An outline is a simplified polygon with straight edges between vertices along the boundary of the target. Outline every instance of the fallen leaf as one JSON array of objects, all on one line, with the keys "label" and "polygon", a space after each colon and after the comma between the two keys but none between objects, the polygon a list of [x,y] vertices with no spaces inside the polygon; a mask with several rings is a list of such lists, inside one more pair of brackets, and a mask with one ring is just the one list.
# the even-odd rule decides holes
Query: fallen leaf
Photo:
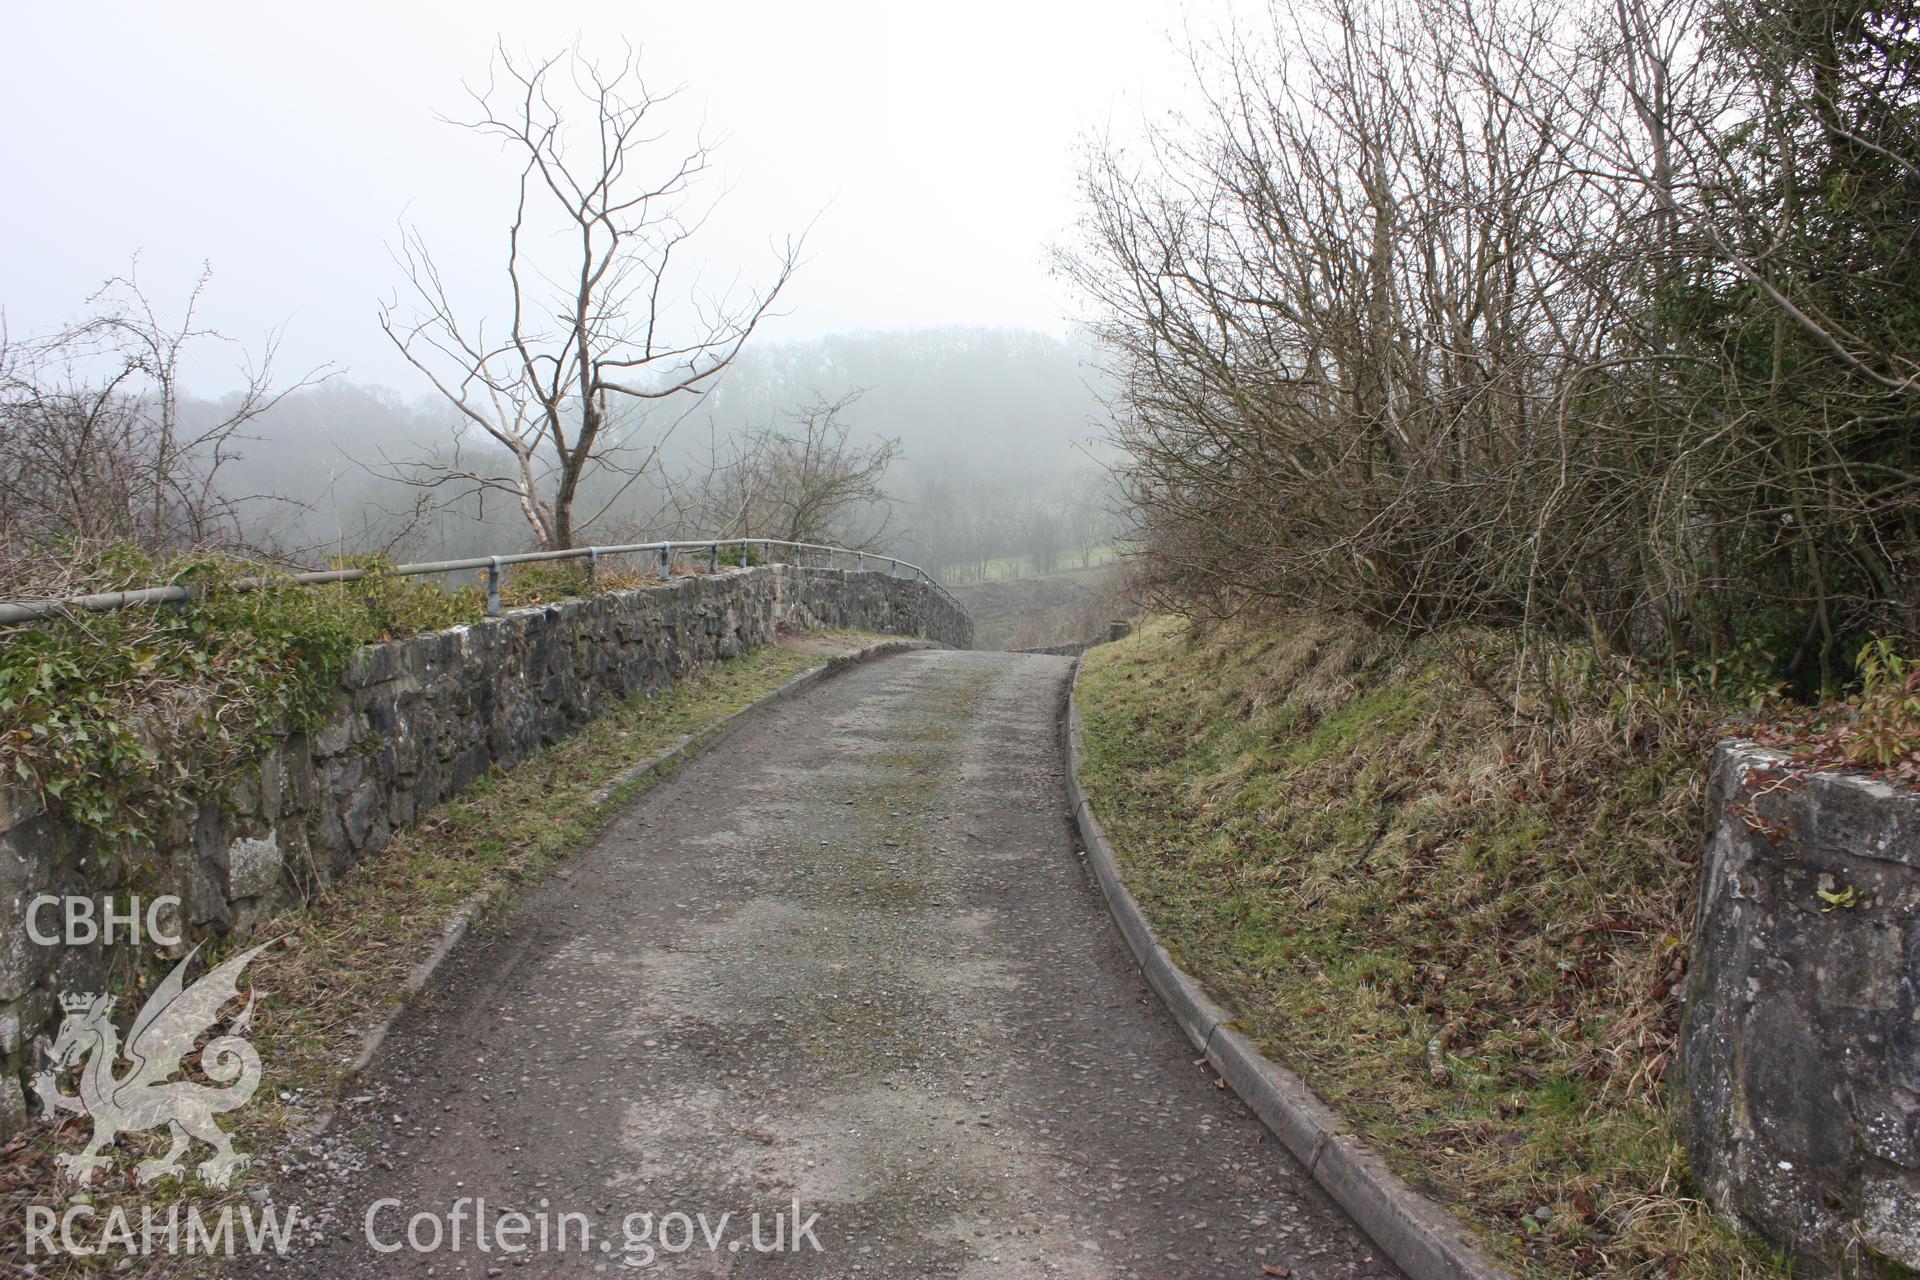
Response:
[{"label": "fallen leaf", "polygon": [[1261,1273],[1266,1276],[1285,1277],[1291,1277],[1292,1273],[1290,1269],[1265,1263],[1261,1263]]}]

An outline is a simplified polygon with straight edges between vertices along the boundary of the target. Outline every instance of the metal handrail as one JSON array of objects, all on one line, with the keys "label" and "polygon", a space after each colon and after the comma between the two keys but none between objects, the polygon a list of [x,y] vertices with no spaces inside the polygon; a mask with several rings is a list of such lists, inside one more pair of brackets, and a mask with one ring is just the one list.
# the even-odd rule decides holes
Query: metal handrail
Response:
[{"label": "metal handrail", "polygon": [[[378,573],[405,576],[485,570],[488,576],[487,614],[496,617],[501,611],[501,572],[504,567],[534,562],[585,559],[595,568],[602,556],[650,552],[659,554],[659,577],[668,578],[673,553],[705,549],[709,554],[709,571],[717,571],[720,549],[730,547],[760,547],[769,559],[774,546],[801,552],[825,552],[830,570],[837,555],[854,557],[854,569],[865,570],[868,558],[888,564],[890,576],[909,569],[964,612],[959,600],[927,571],[902,559],[839,547],[766,538],[737,538],[654,542],[519,553],[400,565],[384,570],[342,569],[251,576],[219,584],[225,589],[245,591],[284,585],[313,585],[360,580]],[[0,602],[0,625],[48,620],[70,611],[107,612],[141,605],[191,600],[204,593],[204,586],[184,584],[44,600]]]}]

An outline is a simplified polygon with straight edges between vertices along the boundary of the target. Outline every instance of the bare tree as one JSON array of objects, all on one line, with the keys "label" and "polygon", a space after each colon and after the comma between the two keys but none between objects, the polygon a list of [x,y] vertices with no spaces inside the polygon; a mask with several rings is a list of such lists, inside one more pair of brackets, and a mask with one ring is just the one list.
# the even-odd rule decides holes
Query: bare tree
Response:
[{"label": "bare tree", "polygon": [[1091,567],[1093,554],[1112,536],[1113,522],[1108,508],[1112,500],[1105,472],[1087,466],[1073,472],[1064,486],[1065,495],[1062,511],[1065,541],[1077,557],[1081,568]]},{"label": "bare tree", "polygon": [[1193,59],[1209,110],[1149,134],[1143,148],[1097,147],[1086,170],[1087,244],[1065,266],[1104,314],[1100,333],[1115,368],[1121,471],[1154,588],[1176,606],[1227,611],[1275,603],[1362,612],[1395,625],[1424,629],[1466,619],[1584,631],[1600,649],[1687,657],[1758,639],[1806,692],[1831,683],[1859,634],[1920,631],[1910,569],[1920,545],[1913,432],[1920,192],[1920,19],[1850,0],[1309,0],[1274,9],[1270,36],[1231,34]]},{"label": "bare tree", "polygon": [[60,564],[110,544],[130,544],[160,555],[196,549],[263,551],[246,545],[241,507],[262,496],[231,492],[221,481],[223,469],[238,458],[249,424],[292,392],[329,376],[324,367],[280,388],[272,384],[275,340],[270,336],[258,356],[242,353],[239,390],[210,415],[182,415],[182,366],[190,351],[231,341],[199,323],[198,312],[211,275],[203,268],[177,320],[162,316],[131,270],[111,278],[87,301],[92,314],[57,333],[11,343],[0,333],[0,532],[15,566],[53,563],[46,555],[55,542],[67,545]]},{"label": "bare tree", "polygon": [[[684,150],[660,154],[659,109],[674,96],[649,92],[631,49],[610,70],[575,49],[538,61],[512,54],[498,46],[486,87],[469,90],[476,112],[457,124],[500,142],[519,169],[518,192],[506,238],[507,317],[498,323],[460,309],[421,234],[409,230],[397,252],[416,306],[404,319],[393,302],[381,308],[381,325],[401,352],[490,444],[505,452],[506,466],[459,452],[406,469],[409,481],[459,497],[494,488],[511,494],[541,548],[564,548],[658,462],[661,444],[700,393],[731,362],[769,311],[797,264],[798,242],[789,239],[777,254],[770,283],[758,291],[702,290],[686,247],[713,208],[696,202],[694,191],[711,164],[712,147],[701,138]],[[575,518],[583,478],[598,468],[626,477],[591,515]],[[643,442],[634,438],[654,421],[650,408],[663,408],[666,420]],[[549,256],[535,247],[562,245]]]},{"label": "bare tree", "polygon": [[697,521],[717,534],[831,544],[855,548],[876,548],[891,524],[895,502],[884,487],[888,470],[901,456],[898,438],[876,437],[866,444],[856,441],[842,415],[863,394],[857,390],[832,402],[820,397],[786,415],[786,425],[748,433],[731,442],[731,451],[711,468],[692,505]]},{"label": "bare tree", "polygon": [[1067,539],[1061,514],[1048,498],[1030,503],[1023,515],[1021,530],[1021,540],[1027,555],[1031,557],[1035,573],[1044,576],[1056,571]]}]

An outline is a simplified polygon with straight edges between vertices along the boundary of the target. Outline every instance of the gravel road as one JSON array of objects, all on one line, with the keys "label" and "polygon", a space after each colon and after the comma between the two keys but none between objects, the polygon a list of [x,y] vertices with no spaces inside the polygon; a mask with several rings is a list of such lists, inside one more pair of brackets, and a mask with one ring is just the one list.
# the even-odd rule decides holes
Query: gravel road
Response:
[{"label": "gravel road", "polygon": [[1348,1277],[1397,1275],[1192,1051],[1142,982],[1076,852],[1060,769],[1059,718],[1070,668],[1067,659],[988,652],[918,651],[856,667],[765,711],[644,796],[592,846],[463,947],[395,1030],[323,1141],[294,1162],[274,1193],[320,1226],[290,1259],[248,1262],[242,1273],[312,1277],[613,1275],[634,1269],[692,1276],[888,1277]]}]

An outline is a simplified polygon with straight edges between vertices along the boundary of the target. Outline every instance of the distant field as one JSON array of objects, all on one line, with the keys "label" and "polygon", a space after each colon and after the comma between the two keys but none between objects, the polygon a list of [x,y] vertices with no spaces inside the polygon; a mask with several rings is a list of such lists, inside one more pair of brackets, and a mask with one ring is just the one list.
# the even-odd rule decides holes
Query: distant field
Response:
[{"label": "distant field", "polygon": [[975,644],[981,648],[1020,648],[1073,642],[1086,639],[1106,625],[1108,613],[1117,617],[1125,610],[1114,601],[1112,589],[1116,576],[1109,551],[1104,561],[1089,569],[1076,569],[1043,576],[1008,576],[950,586],[975,621]]},{"label": "distant field", "polygon": [[942,575],[949,585],[1070,574],[1083,568],[1090,569],[1111,563],[1119,556],[1112,546],[1100,546],[1091,552],[1084,567],[1076,553],[1060,557],[1053,575],[1041,575],[1032,555],[1000,557],[985,562],[983,576],[976,576],[980,566],[950,566]]}]

